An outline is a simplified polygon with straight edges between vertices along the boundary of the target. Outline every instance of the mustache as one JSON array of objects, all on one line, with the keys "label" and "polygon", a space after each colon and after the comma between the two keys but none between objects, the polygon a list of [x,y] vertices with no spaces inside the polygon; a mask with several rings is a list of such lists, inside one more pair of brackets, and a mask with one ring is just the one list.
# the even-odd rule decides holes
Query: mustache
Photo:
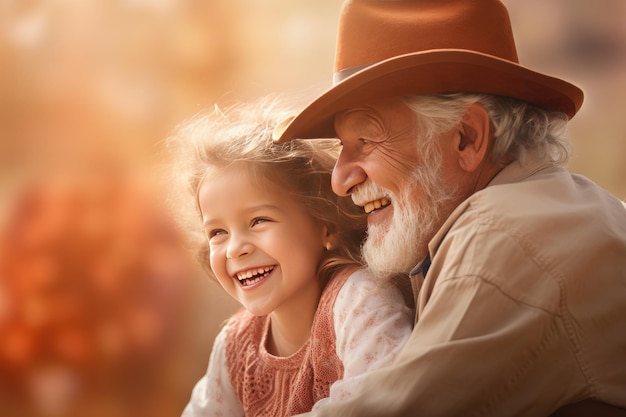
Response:
[{"label": "mustache", "polygon": [[359,206],[364,206],[365,204],[380,198],[385,197],[391,200],[392,193],[387,189],[369,180],[365,182],[360,184],[355,188],[351,194],[352,201]]}]

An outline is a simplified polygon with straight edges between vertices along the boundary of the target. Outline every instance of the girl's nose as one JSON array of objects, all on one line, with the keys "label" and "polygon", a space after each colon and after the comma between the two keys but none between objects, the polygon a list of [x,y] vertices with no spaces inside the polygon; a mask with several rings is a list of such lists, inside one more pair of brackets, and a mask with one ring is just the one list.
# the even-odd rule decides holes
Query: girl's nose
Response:
[{"label": "girl's nose", "polygon": [[243,237],[239,237],[235,235],[231,235],[226,252],[226,259],[236,259],[249,254],[253,251],[254,247],[252,244]]}]

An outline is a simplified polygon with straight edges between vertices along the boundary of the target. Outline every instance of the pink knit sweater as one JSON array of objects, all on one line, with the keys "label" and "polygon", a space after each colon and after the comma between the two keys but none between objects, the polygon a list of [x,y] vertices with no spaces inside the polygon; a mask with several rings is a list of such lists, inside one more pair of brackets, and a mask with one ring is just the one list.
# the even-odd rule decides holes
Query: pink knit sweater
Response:
[{"label": "pink knit sweater", "polygon": [[244,310],[230,318],[226,342],[226,357],[232,385],[241,401],[247,417],[256,416],[271,417],[290,416],[311,410],[315,402],[329,396],[330,384],[343,377],[344,367],[336,352],[335,333],[333,323],[333,307],[338,293],[352,271],[345,271],[332,279],[323,291],[313,322],[310,338],[297,352],[288,357],[276,357],[267,352],[266,348],[269,331],[269,317],[257,317]]}]

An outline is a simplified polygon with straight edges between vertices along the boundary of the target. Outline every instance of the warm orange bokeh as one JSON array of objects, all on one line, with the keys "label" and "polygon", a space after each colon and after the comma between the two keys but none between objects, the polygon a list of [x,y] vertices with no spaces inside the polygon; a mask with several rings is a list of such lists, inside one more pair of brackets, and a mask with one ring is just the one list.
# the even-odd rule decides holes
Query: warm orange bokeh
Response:
[{"label": "warm orange bokeh", "polygon": [[[192,387],[204,370],[212,340],[221,321],[236,307],[215,285],[209,284],[187,258],[171,217],[160,208],[168,193],[161,181],[160,164],[168,160],[160,145],[178,123],[204,109],[279,91],[303,102],[330,86],[340,0],[186,0],[91,0],[5,0],[0,6],[0,241],[0,414],[72,416],[122,417],[179,415]],[[584,88],[587,101],[570,126],[575,152],[569,168],[588,176],[622,198],[626,198],[626,117],[626,1],[614,0],[504,0],[510,9],[521,62],[531,68],[568,79]]]},{"label": "warm orange bokeh", "polygon": [[[0,396],[3,407],[11,406],[14,398],[28,398],[27,404],[36,409],[47,407],[42,397],[68,379],[73,384],[71,393],[67,393],[65,411],[70,414],[87,398],[98,398],[111,393],[111,388],[125,386],[126,392],[136,392],[135,407],[141,400],[141,392],[152,392],[165,381],[150,381],[156,370],[176,363],[176,355],[182,354],[180,323],[189,317],[187,307],[192,299],[191,262],[183,247],[180,233],[148,183],[126,178],[48,178],[27,188],[13,200],[0,239],[0,286],[4,300],[0,317],[0,379],[3,392]],[[12,404],[27,415],[28,405]],[[142,386],[127,385],[129,380]]]}]

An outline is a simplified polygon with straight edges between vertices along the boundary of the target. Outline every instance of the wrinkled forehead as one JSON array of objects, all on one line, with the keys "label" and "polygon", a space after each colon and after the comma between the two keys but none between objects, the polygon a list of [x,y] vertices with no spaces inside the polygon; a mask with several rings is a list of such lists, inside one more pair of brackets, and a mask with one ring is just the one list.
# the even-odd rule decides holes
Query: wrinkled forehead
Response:
[{"label": "wrinkled forehead", "polygon": [[377,127],[380,129],[384,124],[384,119],[378,111],[370,107],[360,107],[346,110],[336,114],[334,122],[335,130],[338,137],[342,137],[350,132],[359,132],[365,130],[372,130]]},{"label": "wrinkled forehead", "polygon": [[389,98],[370,103],[361,107],[352,108],[338,113],[335,116],[334,125],[337,136],[341,139],[346,136],[350,136],[356,134],[370,136],[387,135],[395,130],[403,130],[415,127],[416,115],[401,98]]}]

